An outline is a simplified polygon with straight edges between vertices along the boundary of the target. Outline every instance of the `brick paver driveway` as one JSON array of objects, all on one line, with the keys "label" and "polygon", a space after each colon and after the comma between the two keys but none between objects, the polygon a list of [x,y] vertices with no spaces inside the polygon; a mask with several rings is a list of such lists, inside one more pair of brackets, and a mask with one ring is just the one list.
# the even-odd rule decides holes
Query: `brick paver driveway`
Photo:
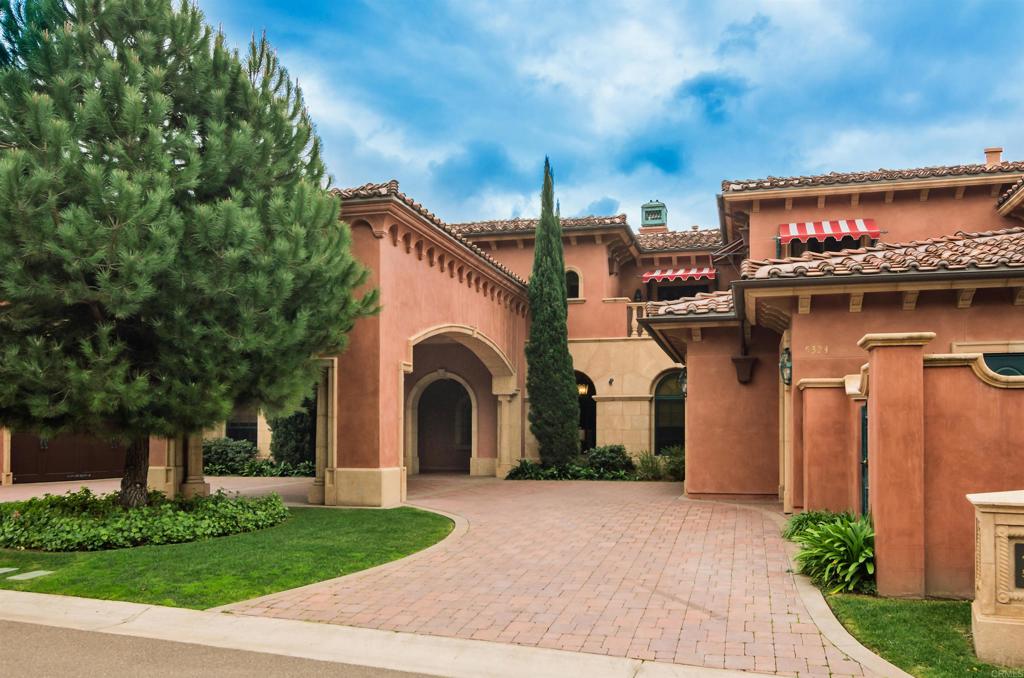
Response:
[{"label": "brick paver driveway", "polygon": [[623,482],[520,482],[445,476],[421,476],[410,479],[409,502],[462,516],[468,525],[430,551],[380,568],[235,605],[232,612],[471,639],[478,639],[714,667],[805,676],[868,675],[862,666],[837,650],[812,621],[795,587],[777,524],[763,509],[681,499],[679,484]]}]

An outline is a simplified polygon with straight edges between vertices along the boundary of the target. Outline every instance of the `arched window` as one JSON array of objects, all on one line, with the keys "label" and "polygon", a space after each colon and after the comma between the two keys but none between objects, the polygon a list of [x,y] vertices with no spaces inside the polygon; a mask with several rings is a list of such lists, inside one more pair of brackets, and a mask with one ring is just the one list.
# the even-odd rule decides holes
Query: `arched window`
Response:
[{"label": "arched window", "polygon": [[656,454],[661,454],[666,447],[684,445],[685,433],[685,370],[677,370],[665,374],[657,383],[654,394],[654,450]]},{"label": "arched window", "polygon": [[580,278],[579,273],[573,270],[567,270],[565,274],[567,297],[569,299],[576,299],[580,298]]}]

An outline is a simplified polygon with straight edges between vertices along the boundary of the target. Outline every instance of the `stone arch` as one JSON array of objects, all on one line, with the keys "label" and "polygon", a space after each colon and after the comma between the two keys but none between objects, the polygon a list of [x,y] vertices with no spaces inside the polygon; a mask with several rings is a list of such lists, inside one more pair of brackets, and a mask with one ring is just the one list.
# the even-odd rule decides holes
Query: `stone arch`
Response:
[{"label": "stone arch", "polygon": [[419,473],[419,410],[421,397],[431,384],[444,380],[451,380],[460,384],[469,396],[471,407],[471,468],[479,457],[478,425],[479,409],[476,393],[470,383],[455,372],[442,368],[425,375],[414,384],[407,399],[405,411],[406,437],[404,448],[404,464],[411,474]]},{"label": "stone arch", "polygon": [[494,341],[472,326],[457,324],[445,324],[432,327],[410,338],[407,349],[407,362],[411,367],[413,359],[413,349],[415,345],[435,336],[445,335],[469,349],[488,369],[492,376],[492,393],[496,395],[507,394],[514,394],[517,390],[515,369],[506,354]]},{"label": "stone arch", "polygon": [[[414,372],[414,347],[434,337],[443,337],[465,348],[476,357],[490,375],[490,395],[496,398],[497,426],[495,445],[496,458],[478,456],[483,446],[474,428],[471,461],[471,474],[503,477],[522,456],[522,404],[520,400],[516,370],[503,349],[493,340],[472,326],[457,324],[441,324],[422,331],[408,339],[406,359],[402,364],[403,376]],[[403,447],[403,462],[411,473],[418,473],[418,420],[418,400],[426,386],[440,378],[438,370],[418,379],[400,409],[403,429],[399,437]],[[481,401],[473,400],[474,427],[479,418]],[[463,384],[476,400],[484,395]],[[446,367],[443,372],[450,375],[455,373]]]}]

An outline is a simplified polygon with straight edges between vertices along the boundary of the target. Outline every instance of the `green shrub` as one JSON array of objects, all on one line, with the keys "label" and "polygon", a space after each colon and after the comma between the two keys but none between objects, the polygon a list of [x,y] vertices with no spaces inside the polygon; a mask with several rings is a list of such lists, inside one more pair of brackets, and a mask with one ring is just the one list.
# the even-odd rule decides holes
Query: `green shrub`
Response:
[{"label": "green shrub", "polygon": [[593,448],[585,452],[582,456],[586,461],[586,465],[599,473],[631,472],[635,469],[634,463],[623,445],[608,445]]},{"label": "green shrub", "polygon": [[802,547],[796,557],[801,572],[811,577],[814,582],[833,593],[844,592],[873,592],[875,588],[874,531],[869,518],[855,518],[848,516],[842,516],[831,521],[809,526],[794,538]]},{"label": "green shrub", "polygon": [[315,475],[315,464],[311,461],[303,461],[292,463],[286,461],[278,462],[268,459],[261,459],[256,456],[257,449],[251,442],[220,438],[203,442],[204,458],[204,473],[211,476],[232,475],[251,477],[310,477]]},{"label": "green shrub", "polygon": [[268,423],[272,432],[270,451],[273,459],[279,463],[287,463],[295,467],[304,462],[315,462],[316,397],[307,397],[299,410],[289,416],[272,419]]},{"label": "green shrub", "polygon": [[118,503],[118,494],[95,495],[87,488],[63,495],[47,495],[23,501],[0,504],[0,547],[49,551],[90,551],[122,548],[142,545],[179,543],[257,530],[277,525],[288,517],[288,510],[277,494],[256,498],[229,496],[222,492],[206,497],[169,499],[159,492],[151,492],[148,505],[127,510]]},{"label": "green shrub", "polygon": [[665,475],[665,468],[664,459],[647,451],[644,451],[638,455],[636,462],[636,476],[637,480],[655,481],[664,479]]},{"label": "green shrub", "polygon": [[257,449],[250,441],[242,440],[235,440],[226,437],[203,441],[203,456],[204,474],[209,475],[242,475],[242,471],[248,464],[256,459]]},{"label": "green shrub", "polygon": [[513,480],[633,480],[636,476],[631,472],[621,470],[615,471],[601,471],[579,462],[578,459],[562,465],[552,466],[544,466],[527,459],[523,459],[507,474],[506,479]]},{"label": "green shrub", "polygon": [[685,450],[683,446],[678,445],[665,447],[661,450],[661,454],[665,461],[665,473],[668,480],[682,481],[685,477]]},{"label": "green shrub", "polygon": [[782,534],[785,539],[798,542],[798,536],[811,527],[815,527],[824,524],[840,521],[850,521],[854,519],[853,515],[847,512],[839,513],[824,510],[806,511],[802,513],[792,515],[788,520]]}]

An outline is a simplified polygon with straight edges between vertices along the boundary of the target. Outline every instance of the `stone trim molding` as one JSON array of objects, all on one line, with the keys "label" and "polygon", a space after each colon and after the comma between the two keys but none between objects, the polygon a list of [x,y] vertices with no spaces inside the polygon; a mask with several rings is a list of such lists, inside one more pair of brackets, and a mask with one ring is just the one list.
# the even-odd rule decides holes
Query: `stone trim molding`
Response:
[{"label": "stone trim molding", "polygon": [[981,353],[998,352],[1003,353],[1020,352],[1024,352],[1024,340],[1008,340],[1006,341],[980,341],[976,342],[968,341],[955,341],[951,342],[951,353]]},{"label": "stone trim molding", "polygon": [[592,397],[595,402],[616,401],[649,401],[653,399],[653,395],[649,394],[641,394],[637,395],[596,395]]},{"label": "stone trim molding", "polygon": [[401,362],[401,370],[407,374],[413,370],[413,352],[415,345],[435,336],[447,335],[456,342],[464,346],[477,356],[492,375],[492,394],[497,395],[518,393],[515,368],[503,350],[491,339],[474,327],[460,324],[445,324],[431,327],[408,339],[406,353],[408,360]]},{"label": "stone trim molding", "polygon": [[955,367],[968,366],[980,380],[989,385],[998,388],[1009,388],[1013,389],[1024,388],[1024,376],[1001,375],[992,370],[984,361],[984,355],[980,353],[954,353],[950,354],[929,354],[924,356],[925,367]]},{"label": "stone trim molding", "polygon": [[923,346],[933,340],[936,336],[936,332],[907,332],[905,333],[870,333],[863,336],[858,342],[858,346],[869,351],[880,347]]},{"label": "stone trim molding", "polygon": [[866,400],[868,392],[869,376],[869,363],[862,364],[860,373],[843,376],[843,378],[846,395],[853,400]]},{"label": "stone trim molding", "polygon": [[1010,560],[1010,540],[1016,542],[1024,539],[1024,526],[997,525],[995,530],[997,561],[997,590],[996,601],[1001,604],[1008,604],[1012,602],[1024,602],[1024,591],[1015,588],[1012,583],[1012,568]]},{"label": "stone trim molding", "polygon": [[802,391],[807,388],[845,388],[846,384],[845,378],[805,378],[798,381],[796,385],[798,389]]},{"label": "stone trim molding", "polygon": [[491,459],[490,463],[482,463],[479,456],[478,433],[479,408],[476,393],[468,381],[458,374],[445,367],[423,375],[412,387],[406,402],[406,412],[405,441],[403,455],[404,464],[409,474],[419,474],[418,420],[421,396],[430,385],[438,381],[452,380],[460,384],[465,390],[470,400],[471,408],[471,446],[470,469],[471,475],[481,475],[489,467],[491,472],[487,475],[494,475],[494,465],[497,459]]}]

